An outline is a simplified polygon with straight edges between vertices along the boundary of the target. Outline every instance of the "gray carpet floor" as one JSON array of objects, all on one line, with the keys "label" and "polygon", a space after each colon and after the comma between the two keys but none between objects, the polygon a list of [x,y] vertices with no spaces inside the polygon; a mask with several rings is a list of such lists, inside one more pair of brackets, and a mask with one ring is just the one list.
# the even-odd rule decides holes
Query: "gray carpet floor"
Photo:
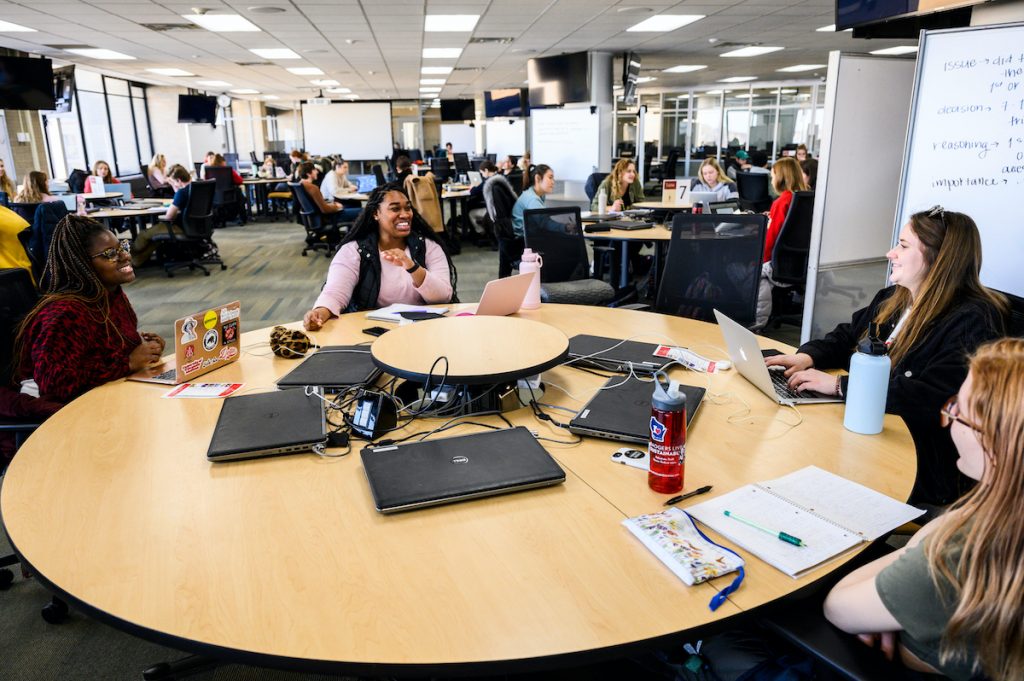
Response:
[{"label": "gray carpet floor", "polygon": [[[237,299],[243,302],[243,323],[248,330],[298,320],[313,303],[328,271],[329,259],[320,254],[300,255],[305,232],[293,222],[259,222],[217,230],[215,238],[228,270],[213,269],[210,276],[183,271],[168,279],[160,267],[140,268],[136,281],[126,289],[143,328],[169,337],[174,320],[191,311]],[[181,658],[180,652],[148,642],[101,624],[73,611],[66,623],[56,626],[45,623],[39,609],[49,601],[49,593],[33,579],[24,580],[18,574],[10,590],[0,593],[0,681],[92,680],[140,679],[142,670],[158,662]],[[497,252],[467,244],[454,260],[459,276],[458,294],[463,301],[477,301],[485,283],[497,274]],[[239,665],[226,665],[190,677],[200,681],[309,681],[329,677],[288,673]],[[552,673],[551,678],[597,678],[596,670]],[[795,343],[793,328],[782,327],[778,340]],[[0,557],[12,552],[4,534],[0,533]]]}]

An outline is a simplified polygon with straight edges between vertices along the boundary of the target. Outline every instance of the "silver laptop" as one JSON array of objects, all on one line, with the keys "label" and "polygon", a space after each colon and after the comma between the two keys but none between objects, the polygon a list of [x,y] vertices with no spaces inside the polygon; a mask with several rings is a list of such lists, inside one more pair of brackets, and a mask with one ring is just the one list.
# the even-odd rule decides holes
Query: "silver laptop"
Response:
[{"label": "silver laptop", "polygon": [[476,171],[469,171],[467,173],[471,186],[475,187],[476,186],[481,184],[483,180],[481,172]]},{"label": "silver laptop", "polygon": [[692,206],[701,205],[705,212],[710,212],[710,204],[719,202],[719,194],[716,192],[707,192],[691,190],[689,194],[689,200]]},{"label": "silver laptop", "polygon": [[505,316],[516,313],[521,308],[533,278],[540,275],[532,272],[489,281],[486,285],[474,315]]},{"label": "silver laptop", "polygon": [[797,392],[790,389],[782,371],[770,370],[767,366],[754,334],[716,309],[714,313],[726,343],[730,358],[741,375],[770,398],[780,404],[786,405],[842,402],[839,398],[808,391]]}]

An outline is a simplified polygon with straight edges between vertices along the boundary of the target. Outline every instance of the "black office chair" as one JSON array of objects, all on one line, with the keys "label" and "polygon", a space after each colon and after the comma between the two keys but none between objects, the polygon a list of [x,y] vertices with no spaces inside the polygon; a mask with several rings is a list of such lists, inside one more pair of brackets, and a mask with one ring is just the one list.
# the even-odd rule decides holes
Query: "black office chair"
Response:
[{"label": "black office chair", "polygon": [[0,206],[7,208],[9,208],[10,202],[10,198],[7,192],[0,191]]},{"label": "black office chair", "polygon": [[512,270],[517,266],[523,252],[523,240],[515,235],[512,228],[512,210],[517,199],[516,193],[506,177],[495,175],[484,183],[482,191],[488,216],[493,226],[493,234],[498,243],[499,279],[511,276]]},{"label": "black office chair", "polygon": [[462,152],[455,152],[453,155],[454,169],[457,174],[468,173],[471,169],[468,153]]},{"label": "black office chair", "polygon": [[430,170],[434,175],[436,181],[445,182],[452,178],[452,170],[450,165],[446,156],[436,156],[430,159]]},{"label": "black office chair", "polygon": [[803,298],[805,292],[814,204],[814,191],[794,192],[792,201],[775,243],[771,257],[773,282],[781,285],[772,288],[772,314],[769,321],[777,328],[783,322],[802,324]]},{"label": "black office chair", "polygon": [[771,207],[772,201],[769,190],[770,173],[753,173],[746,171],[737,171],[736,176],[740,207],[744,210],[755,212],[767,211]]},{"label": "black office chair", "polygon": [[206,180],[212,180],[216,183],[213,201],[214,211],[214,227],[225,227],[228,219],[237,219],[243,226],[246,222],[246,216],[242,194],[239,187],[234,183],[232,169],[224,166],[206,166],[204,170]]},{"label": "black office chair", "polygon": [[305,257],[308,251],[324,250],[325,257],[330,257],[339,245],[341,238],[340,227],[338,223],[339,214],[323,215],[300,182],[289,182],[288,185],[293,195],[294,200],[299,208],[299,215],[306,233],[305,246],[300,254]]},{"label": "black office chair", "polygon": [[85,182],[89,174],[87,171],[80,169],[74,169],[68,174],[67,181],[69,187],[69,191],[76,194],[83,193]]},{"label": "black office chair", "polygon": [[377,182],[377,186],[382,186],[388,182],[386,178],[382,166],[379,164],[375,164],[373,167],[373,172]]},{"label": "black office chair", "polygon": [[525,245],[541,255],[543,261],[541,269],[541,298],[543,302],[589,305],[606,305],[615,299],[615,289],[604,280],[590,278],[590,265],[580,217],[580,208],[575,207],[535,209],[524,211]]},{"label": "black office chair", "polygon": [[1024,338],[1024,298],[1003,292],[1009,302],[1010,308],[1007,320],[1007,335]]},{"label": "black office chair", "polygon": [[754,324],[764,244],[767,227],[767,217],[762,215],[720,215],[677,213],[673,218],[671,239],[656,299],[655,310],[661,313],[715,322],[713,310],[717,309],[745,327]]},{"label": "black office chair", "polygon": [[598,190],[600,185],[609,174],[610,173],[596,172],[590,174],[587,179],[584,188],[586,194],[589,200],[592,201]]},{"label": "black office chair", "polygon": [[210,272],[205,265],[219,265],[221,270],[225,270],[226,266],[219,255],[216,244],[212,238],[214,227],[214,208],[215,180],[193,181],[190,185],[188,202],[182,214],[181,228],[183,235],[175,232],[169,222],[165,234],[157,234],[152,238],[157,244],[157,251],[168,277],[172,277],[175,270],[187,267],[190,271],[200,270],[208,277]]},{"label": "black office chair", "polygon": [[46,202],[38,205],[31,220],[32,225],[28,239],[27,250],[33,265],[33,274],[36,280],[40,281],[43,269],[47,260],[49,248],[57,224],[69,213],[63,202]]}]

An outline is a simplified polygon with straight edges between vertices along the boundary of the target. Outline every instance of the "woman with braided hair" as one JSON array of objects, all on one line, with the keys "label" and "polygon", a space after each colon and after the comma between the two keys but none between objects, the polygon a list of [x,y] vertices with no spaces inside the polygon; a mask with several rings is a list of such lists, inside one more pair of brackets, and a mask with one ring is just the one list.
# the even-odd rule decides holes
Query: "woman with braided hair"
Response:
[{"label": "woman with braided hair", "polygon": [[129,254],[130,241],[120,241],[100,223],[71,213],[60,221],[55,229],[40,287],[43,296],[20,325],[16,342],[16,357],[21,358],[16,377],[22,382],[22,391],[62,405],[98,385],[125,376],[160,360],[165,344],[157,334],[138,332],[136,315],[121,286],[134,280],[135,275]]}]

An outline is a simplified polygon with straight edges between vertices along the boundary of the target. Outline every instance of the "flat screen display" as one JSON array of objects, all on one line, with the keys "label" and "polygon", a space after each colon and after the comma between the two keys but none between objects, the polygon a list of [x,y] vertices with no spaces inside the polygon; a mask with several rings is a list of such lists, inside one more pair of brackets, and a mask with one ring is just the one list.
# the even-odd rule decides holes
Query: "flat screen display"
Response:
[{"label": "flat screen display", "polygon": [[72,104],[74,89],[74,66],[68,66],[54,70],[53,86],[55,101],[55,111],[58,113],[66,113],[72,111]]},{"label": "flat screen display", "polygon": [[528,90],[523,88],[494,90],[485,92],[485,114],[486,118],[505,117],[524,117],[529,116],[529,101]]},{"label": "flat screen display", "polygon": [[637,84],[641,67],[641,56],[635,53],[625,53],[623,57],[623,97],[624,101],[628,106],[636,103]]},{"label": "flat screen display", "polygon": [[840,30],[862,26],[899,17],[925,14],[983,3],[988,0],[888,0],[884,2],[867,2],[863,0],[836,0],[836,29]]},{"label": "flat screen display", "polygon": [[461,122],[475,119],[475,103],[473,99],[441,99],[440,104],[441,122]]},{"label": "flat screen display", "polygon": [[193,95],[179,95],[178,102],[178,123],[184,123],[209,124],[214,125],[216,121],[216,98],[212,97]]},{"label": "flat screen display", "polygon": [[529,107],[555,106],[567,103],[590,101],[589,84],[589,61],[587,52],[530,59],[527,68],[529,88]]},{"label": "flat screen display", "polygon": [[13,57],[0,56],[0,109],[17,110],[55,110],[55,101],[53,88],[54,78],[51,59],[42,58]]}]

